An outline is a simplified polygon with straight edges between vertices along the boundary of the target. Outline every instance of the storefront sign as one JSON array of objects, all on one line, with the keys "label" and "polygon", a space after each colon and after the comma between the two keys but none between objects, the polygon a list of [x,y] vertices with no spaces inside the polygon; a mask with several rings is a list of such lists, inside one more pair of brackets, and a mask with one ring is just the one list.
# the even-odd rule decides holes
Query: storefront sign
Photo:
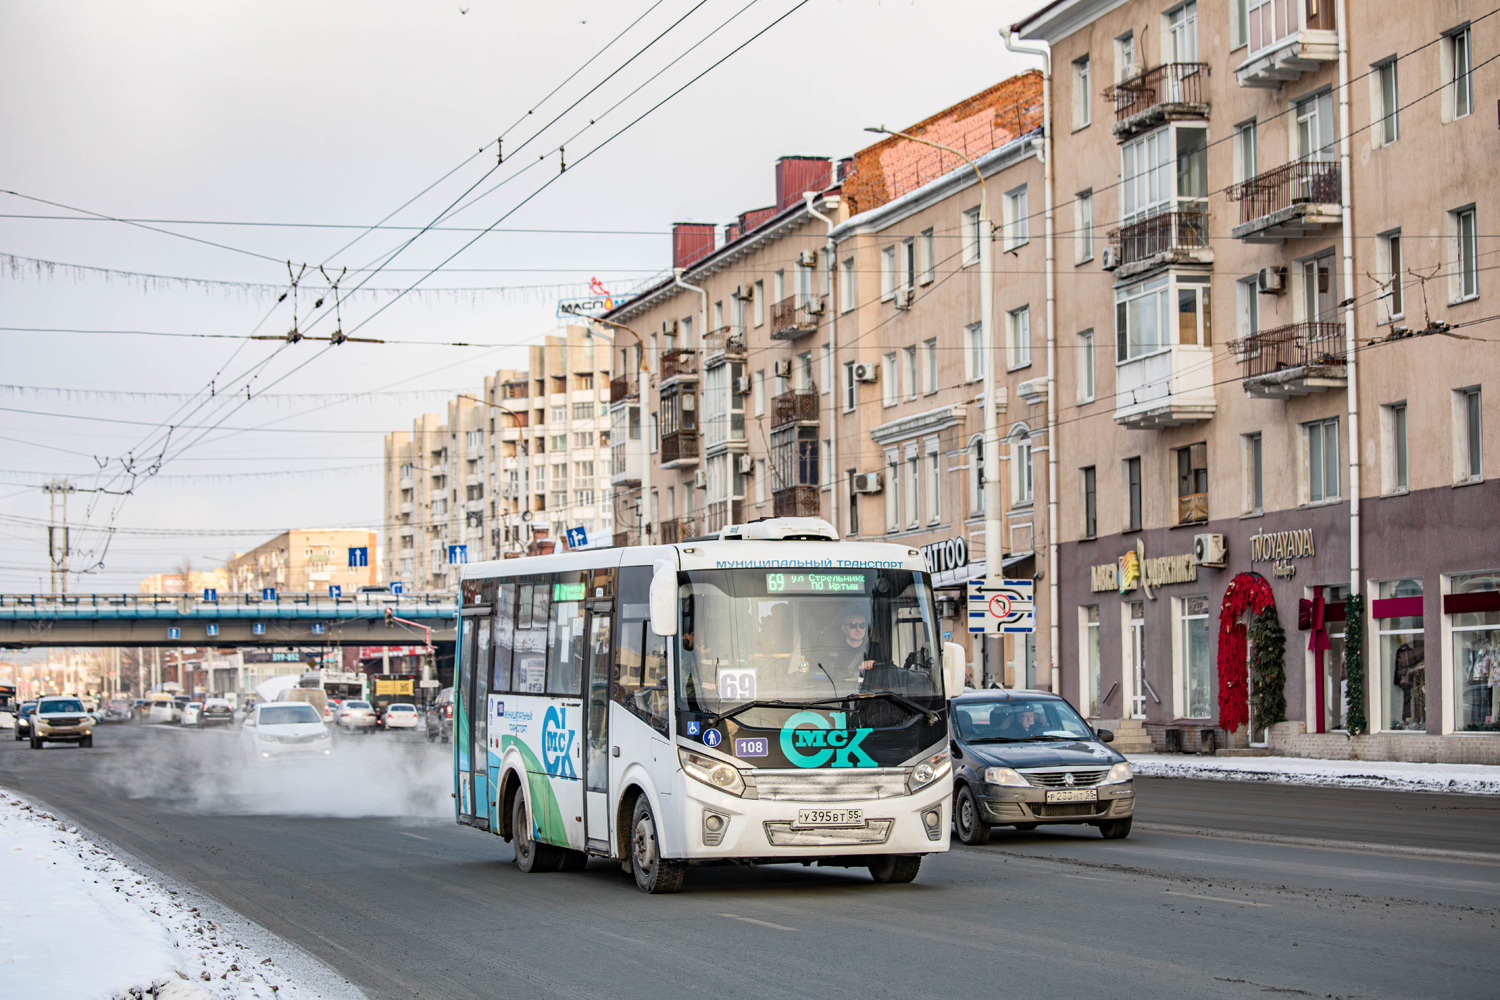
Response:
[{"label": "storefront sign", "polygon": [[926,563],[928,573],[933,576],[933,586],[949,586],[966,581],[969,562],[969,552],[966,539],[960,536],[921,546],[920,550]]},{"label": "storefront sign", "polygon": [[1295,574],[1296,568],[1291,559],[1308,558],[1315,556],[1313,529],[1299,529],[1272,533],[1258,532],[1250,538],[1251,562],[1273,562],[1272,575],[1278,578],[1290,578]]},{"label": "storefront sign", "polygon": [[1113,564],[1090,566],[1090,583],[1092,592],[1115,590],[1122,594],[1142,588],[1149,599],[1156,599],[1152,589],[1162,586],[1196,581],[1198,568],[1193,552],[1146,559],[1143,541],[1137,540],[1135,550],[1126,552]]}]

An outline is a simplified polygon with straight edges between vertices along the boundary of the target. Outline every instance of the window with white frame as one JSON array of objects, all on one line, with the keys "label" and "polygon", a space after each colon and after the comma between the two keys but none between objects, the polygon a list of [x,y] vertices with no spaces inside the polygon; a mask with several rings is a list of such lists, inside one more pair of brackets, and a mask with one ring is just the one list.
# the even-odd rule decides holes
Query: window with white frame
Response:
[{"label": "window with white frame", "polygon": [[1006,193],[1004,203],[1005,248],[1007,251],[1025,245],[1029,240],[1029,215],[1027,186],[1023,185]]},{"label": "window with white frame", "polygon": [[[1500,611],[1491,603],[1488,609],[1450,612],[1449,623],[1452,635],[1452,678],[1455,695],[1454,730],[1458,732],[1485,732],[1494,734],[1500,726],[1500,676],[1493,668],[1500,656]],[[1490,571],[1450,577],[1450,592],[1455,595],[1484,595],[1493,601],[1495,591],[1500,590],[1500,572]]]},{"label": "window with white frame", "polygon": [[899,254],[898,265],[898,287],[910,290],[915,287],[917,273],[916,248],[916,238],[908,238],[901,243],[898,249]]},{"label": "window with white frame", "polygon": [[1377,319],[1381,324],[1404,318],[1403,244],[1400,229],[1378,235],[1376,243],[1380,309]]},{"label": "window with white frame", "polygon": [[761,506],[767,502],[767,463],[765,458],[756,458],[755,463],[755,502]]},{"label": "window with white frame", "polygon": [[820,366],[821,394],[829,394],[832,390],[834,379],[833,357],[831,345],[826,343],[820,346]]},{"label": "window with white frame", "polygon": [[1377,586],[1377,600],[1386,601],[1415,598],[1415,614],[1375,618],[1380,658],[1380,692],[1384,705],[1383,718],[1376,721],[1387,731],[1425,732],[1427,728],[1427,694],[1425,664],[1425,622],[1422,612],[1423,582],[1419,577],[1379,582]]},{"label": "window with white frame", "polygon": [[1208,596],[1191,596],[1173,600],[1179,611],[1179,636],[1174,652],[1178,653],[1175,671],[1179,677],[1177,716],[1181,718],[1206,718],[1210,716],[1211,704],[1211,686],[1215,671],[1212,661],[1211,636],[1209,616],[1210,603]]},{"label": "window with white frame", "polygon": [[1253,119],[1234,127],[1233,150],[1234,181],[1239,182],[1250,180],[1258,175],[1257,122]]},{"label": "window with white frame", "polygon": [[659,422],[657,413],[651,413],[649,416],[649,435],[650,452],[654,454],[658,452],[659,448]]},{"label": "window with white frame", "polygon": [[549,422],[556,423],[562,423],[566,421],[567,417],[567,409],[563,406],[553,406],[549,408]]},{"label": "window with white frame", "polygon": [[941,519],[940,490],[941,477],[940,466],[940,456],[936,439],[927,442],[926,447],[924,479],[925,491],[925,502],[928,524],[937,524]]},{"label": "window with white frame", "polygon": [[752,399],[753,413],[756,417],[765,415],[766,410],[766,378],[764,368],[754,372],[752,388]]},{"label": "window with white frame", "polygon": [[1029,306],[1025,306],[1009,311],[1007,316],[1008,328],[1009,367],[1013,369],[1026,366],[1031,363],[1031,335]]},{"label": "window with white frame", "polygon": [[906,398],[913,400],[917,398],[919,392],[918,377],[918,352],[914,345],[903,350],[903,378]]},{"label": "window with white frame", "polygon": [[1142,470],[1140,457],[1133,457],[1124,460],[1122,467],[1123,477],[1127,490],[1127,504],[1125,524],[1125,531],[1141,531],[1143,514]]},{"label": "window with white frame", "polygon": [[894,297],[896,289],[896,249],[893,245],[883,249],[881,253],[880,276],[881,283],[880,287],[882,301],[888,301]]},{"label": "window with white frame", "polygon": [[1121,146],[1122,164],[1122,195],[1123,207],[1122,222],[1127,223],[1166,209],[1172,198],[1173,178],[1171,168],[1171,144],[1172,128],[1161,128]]},{"label": "window with white frame", "polygon": [[1081,129],[1091,124],[1092,103],[1090,57],[1086,55],[1072,61],[1073,111],[1073,130]]},{"label": "window with white frame", "polygon": [[1399,108],[1398,61],[1393,57],[1373,67],[1371,76],[1372,96],[1373,141],[1376,146],[1390,145],[1399,139]]},{"label": "window with white frame", "polygon": [[1081,482],[1083,494],[1082,512],[1083,516],[1082,533],[1084,538],[1097,538],[1097,478],[1095,465],[1081,468]]},{"label": "window with white frame", "polygon": [[753,313],[753,320],[756,327],[763,326],[765,319],[765,289],[763,280],[757,280],[754,284]]},{"label": "window with white frame", "polygon": [[937,392],[939,387],[937,338],[932,338],[923,342],[923,346],[924,392],[930,394]]},{"label": "window with white frame", "polygon": [[886,480],[883,491],[885,500],[886,532],[895,532],[901,529],[900,517],[901,463],[895,451],[889,451],[886,456]]},{"label": "window with white frame", "polygon": [[882,358],[881,382],[882,392],[882,402],[885,407],[893,406],[897,403],[899,390],[898,379],[897,356],[895,352],[885,354]]},{"label": "window with white frame", "polygon": [[919,492],[919,460],[914,448],[908,451],[906,458],[906,468],[903,483],[908,528],[917,528],[920,523]]},{"label": "window with white frame", "polygon": [[1383,494],[1403,493],[1408,489],[1407,418],[1407,406],[1405,401],[1382,405],[1380,409],[1381,455],[1381,490]]},{"label": "window with white frame", "polygon": [[1230,52],[1246,45],[1249,37],[1248,10],[1247,0],[1230,0]]},{"label": "window with white frame", "polygon": [[962,260],[963,265],[967,266],[978,263],[980,254],[981,228],[980,209],[976,207],[963,213],[962,222],[963,245]]},{"label": "window with white frame", "polygon": [[1022,430],[1013,434],[1010,441],[1011,481],[1011,494],[1012,506],[1023,506],[1032,503],[1034,497],[1032,460],[1033,446],[1029,431]]},{"label": "window with white frame", "polygon": [[935,279],[935,261],[934,230],[930,228],[920,233],[919,251],[920,283],[924,285],[929,284]]},{"label": "window with white frame", "polygon": [[1460,483],[1477,482],[1483,479],[1482,395],[1480,387],[1475,386],[1457,390],[1453,393],[1454,459],[1454,481]]},{"label": "window with white frame", "polygon": [[965,328],[965,340],[964,349],[966,381],[971,382],[977,381],[983,378],[984,360],[982,329],[982,323],[972,323]]},{"label": "window with white frame", "polygon": [[1444,122],[1451,121],[1468,116],[1474,109],[1474,98],[1472,80],[1472,63],[1471,34],[1468,26],[1446,34],[1443,40],[1441,52],[1442,71],[1445,84],[1442,113]]},{"label": "window with white frame", "polygon": [[1132,75],[1135,71],[1135,49],[1133,32],[1127,32],[1115,39],[1114,47],[1115,55],[1115,79],[1117,83]]},{"label": "window with white frame", "polygon": [[856,305],[856,288],[854,264],[854,260],[850,258],[843,261],[840,266],[839,307],[841,312],[848,312],[854,309]]},{"label": "window with white frame", "polygon": [[1179,64],[1189,64],[1198,62],[1197,6],[1195,0],[1190,1],[1168,12],[1166,16],[1167,51],[1168,61]]},{"label": "window with white frame", "polygon": [[969,509],[974,515],[984,511],[984,443],[982,437],[976,436],[971,441],[967,450],[967,459],[969,487]]},{"label": "window with white frame", "polygon": [[1477,227],[1475,206],[1469,206],[1449,213],[1454,265],[1451,278],[1454,302],[1478,297]]},{"label": "window with white frame", "polygon": [[1092,260],[1094,256],[1094,218],[1092,189],[1077,193],[1074,200],[1075,254],[1075,263],[1079,264]]},{"label": "window with white frame", "polygon": [[1260,323],[1259,310],[1259,294],[1257,280],[1254,276],[1236,281],[1238,337],[1247,338],[1259,332]]},{"label": "window with white frame", "polygon": [[1243,497],[1242,512],[1248,514],[1262,512],[1264,503],[1263,448],[1263,440],[1260,431],[1241,436]]},{"label": "window with white frame", "polygon": [[1305,459],[1304,471],[1304,503],[1318,503],[1336,500],[1341,496],[1341,477],[1339,459],[1340,451],[1338,417],[1302,424]]},{"label": "window with white frame", "polygon": [[1078,335],[1078,402],[1083,403],[1092,402],[1096,397],[1094,335],[1093,330],[1085,330]]},{"label": "window with white frame", "polygon": [[856,409],[857,399],[857,389],[858,381],[855,376],[856,362],[844,362],[844,412],[852,412]]},{"label": "window with white frame", "polygon": [[1100,694],[1100,665],[1101,659],[1099,605],[1079,606],[1080,638],[1080,682],[1081,700],[1085,716],[1089,718],[1097,718],[1101,715]]},{"label": "window with white frame", "polygon": [[779,303],[785,299],[787,292],[785,274],[785,270],[778,270],[773,273],[773,297],[775,303]]},{"label": "window with white frame", "polygon": [[1168,346],[1169,303],[1169,277],[1164,276],[1115,290],[1117,361],[1122,362],[1157,352]]}]

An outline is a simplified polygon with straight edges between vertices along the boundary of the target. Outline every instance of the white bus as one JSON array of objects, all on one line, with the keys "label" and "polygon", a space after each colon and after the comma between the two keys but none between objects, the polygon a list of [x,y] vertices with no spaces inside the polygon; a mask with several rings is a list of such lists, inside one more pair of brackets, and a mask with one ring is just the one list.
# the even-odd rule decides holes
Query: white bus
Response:
[{"label": "white bus", "polygon": [[457,821],[509,839],[522,871],[579,870],[590,856],[619,860],[646,893],[679,889],[689,862],[717,860],[866,867],[879,883],[914,879],[923,855],[948,850],[952,788],[947,699],[962,689],[963,651],[957,644],[939,645],[930,583],[919,550],[904,546],[841,542],[826,521],[781,517],[727,528],[717,537],[671,545],[608,549],[472,564],[463,571],[454,740]]}]

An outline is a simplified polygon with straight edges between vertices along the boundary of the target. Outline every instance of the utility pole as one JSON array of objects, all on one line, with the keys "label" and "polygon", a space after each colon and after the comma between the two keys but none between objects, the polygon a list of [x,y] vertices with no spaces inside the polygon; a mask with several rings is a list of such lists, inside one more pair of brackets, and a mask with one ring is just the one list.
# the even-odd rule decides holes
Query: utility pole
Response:
[{"label": "utility pole", "polygon": [[[67,495],[76,489],[66,478],[60,479],[55,478],[41,489],[49,494],[49,525],[48,532],[51,594],[67,594],[68,558],[70,554],[69,533],[67,522]],[[59,525],[59,507],[61,514],[61,524]]]}]

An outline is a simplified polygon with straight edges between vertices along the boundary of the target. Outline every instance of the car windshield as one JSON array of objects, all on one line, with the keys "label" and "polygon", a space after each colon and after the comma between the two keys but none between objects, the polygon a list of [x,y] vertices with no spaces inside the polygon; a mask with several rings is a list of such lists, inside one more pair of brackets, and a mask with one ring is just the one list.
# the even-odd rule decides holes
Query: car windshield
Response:
[{"label": "car windshield", "polygon": [[203,704],[196,702],[192,702],[194,703],[189,703],[186,707],[190,709],[201,709]]},{"label": "car windshield", "polygon": [[[678,700],[690,711],[720,714],[751,702],[822,703],[851,696],[865,696],[862,721],[866,725],[899,725],[911,716],[915,707],[927,712],[944,707],[930,586],[925,574],[904,570],[806,570],[777,568],[693,571],[679,575]],[[780,725],[784,711],[751,708],[737,716],[746,726]]]},{"label": "car windshield", "polygon": [[272,725],[321,722],[321,717],[313,706],[303,703],[264,706],[259,712],[259,725]]},{"label": "car windshield", "polygon": [[370,704],[368,702],[360,701],[350,701],[344,703],[344,707],[354,709],[366,709],[370,708]]},{"label": "car windshield", "polygon": [[48,713],[80,713],[84,711],[81,701],[73,699],[58,699],[41,703],[37,710]]},{"label": "car windshield", "polygon": [[962,739],[975,742],[1006,742],[1054,739],[1094,739],[1093,732],[1080,716],[1065,702],[1051,699],[1011,699],[1007,700],[958,702],[953,705],[953,718]]},{"label": "car windshield", "polygon": [[415,712],[415,707],[408,704],[394,704],[389,707],[389,711],[394,712]]}]

